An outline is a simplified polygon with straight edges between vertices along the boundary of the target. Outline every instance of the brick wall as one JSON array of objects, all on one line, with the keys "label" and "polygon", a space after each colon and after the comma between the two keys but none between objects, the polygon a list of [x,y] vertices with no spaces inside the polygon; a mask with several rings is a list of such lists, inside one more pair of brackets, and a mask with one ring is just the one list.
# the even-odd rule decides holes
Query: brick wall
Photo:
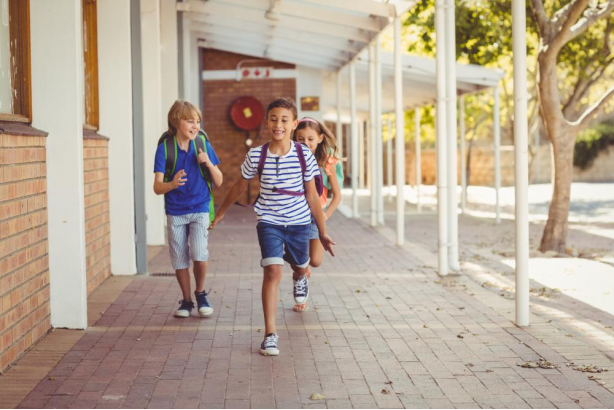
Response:
[{"label": "brick wall", "polygon": [[84,142],[84,196],[85,218],[86,251],[87,285],[87,295],[92,293],[103,281],[111,275],[110,266],[110,225],[109,202],[108,165],[108,139],[101,137],[85,137]]},{"label": "brick wall", "polygon": [[[45,145],[46,139],[44,133],[34,131],[31,135],[0,135],[0,372],[24,353],[27,349],[44,336],[50,327],[48,237],[47,232],[46,159]],[[14,126],[4,127],[7,133]]]},{"label": "brick wall", "polygon": [[[296,98],[296,79],[277,79],[265,80],[255,79],[238,82],[234,80],[214,80],[203,81],[204,98],[203,105],[203,120],[204,128],[210,137],[213,146],[221,161],[220,168],[224,176],[224,182],[222,187],[214,189],[214,200],[217,205],[221,204],[228,191],[240,177],[240,166],[244,159],[248,149],[245,143],[247,133],[236,128],[232,123],[229,117],[230,106],[236,99],[242,96],[252,96],[259,100],[264,108],[275,98],[282,96]],[[205,49],[202,54],[202,65],[205,70],[233,70],[241,60],[254,58],[246,56],[209,49]],[[248,134],[254,142],[252,147],[261,145],[269,139],[265,128],[261,127],[260,131],[253,131]],[[267,60],[252,61],[246,66],[272,66],[276,68],[291,69],[295,66]],[[250,184],[250,197],[252,201],[258,193],[258,183],[255,178]],[[243,203],[247,203],[247,192],[240,199]]]}]

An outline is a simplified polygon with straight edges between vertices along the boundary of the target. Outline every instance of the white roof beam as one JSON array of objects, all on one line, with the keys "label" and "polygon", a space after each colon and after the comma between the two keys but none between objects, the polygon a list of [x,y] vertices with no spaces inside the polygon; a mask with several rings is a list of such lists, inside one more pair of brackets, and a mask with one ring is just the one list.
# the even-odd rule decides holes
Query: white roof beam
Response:
[{"label": "white roof beam", "polygon": [[299,50],[305,53],[330,59],[338,60],[339,64],[344,64],[349,61],[352,57],[350,53],[328,49],[307,44],[299,45],[295,42],[280,37],[253,33],[247,36],[246,34],[235,30],[225,29],[209,25],[198,25],[196,26],[191,26],[192,29],[207,40],[220,40],[231,39],[234,41],[244,41],[247,37],[250,42],[254,42],[264,44],[270,46],[276,46],[296,51]]},{"label": "white roof beam", "polygon": [[212,48],[224,51],[247,55],[284,62],[289,64],[302,65],[314,68],[333,70],[337,70],[341,65],[329,60],[311,56],[307,58],[299,53],[291,53],[286,49],[281,49],[277,47],[254,43],[249,43],[242,41],[238,42],[229,40],[212,40],[200,39],[197,44],[202,47]]},{"label": "white roof beam", "polygon": [[315,21],[308,23],[302,18],[287,16],[283,16],[277,21],[267,19],[262,11],[243,7],[211,1],[204,2],[196,1],[192,1],[186,5],[183,3],[177,3],[178,10],[207,14],[214,16],[223,16],[245,21],[259,23],[275,27],[283,27],[292,30],[299,29],[303,31],[317,33],[325,33],[328,35],[368,43],[376,34],[360,29],[343,26],[337,24]]},{"label": "white roof beam", "polygon": [[232,19],[222,18],[218,16],[202,15],[198,15],[195,19],[189,20],[194,23],[193,26],[200,27],[200,23],[206,25],[224,30],[242,31],[248,35],[255,34],[264,34],[271,37],[280,37],[292,41],[300,43],[309,44],[325,48],[343,51],[354,54],[359,52],[367,43],[364,43],[332,37],[321,34],[309,33],[298,30],[289,30],[256,23],[251,23]]},{"label": "white roof beam", "polygon": [[[318,5],[330,7],[352,12],[359,12],[381,17],[394,17],[396,11],[394,5],[386,3],[371,1],[373,0],[305,0],[310,3]],[[297,3],[291,0],[285,0],[289,2]],[[291,7],[290,3],[287,7]]]},{"label": "white roof beam", "polygon": [[[388,19],[367,14],[363,16],[350,13],[340,12],[330,8],[324,9],[322,7],[303,2],[286,3],[282,0],[274,10],[282,16],[298,17],[303,19],[303,24],[311,24],[310,20],[323,22],[346,26],[376,32],[380,32],[388,23]],[[269,0],[225,0],[222,2],[218,0],[210,0],[208,1],[235,5],[240,7],[258,10],[264,13],[269,9],[271,4]],[[191,0],[192,3],[199,0]]]}]

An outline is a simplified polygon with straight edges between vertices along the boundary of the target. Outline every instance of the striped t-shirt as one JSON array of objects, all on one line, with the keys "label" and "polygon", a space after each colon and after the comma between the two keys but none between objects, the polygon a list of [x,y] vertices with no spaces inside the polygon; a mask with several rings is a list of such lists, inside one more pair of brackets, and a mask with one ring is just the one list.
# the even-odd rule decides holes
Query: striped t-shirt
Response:
[{"label": "striped t-shirt", "polygon": [[[295,196],[273,192],[274,188],[297,192],[304,192],[304,183],[312,180],[315,176],[321,174],[314,156],[307,147],[303,145],[303,152],[305,159],[306,167],[304,179],[294,142],[292,142],[290,151],[282,157],[268,152],[264,168],[260,180],[260,196],[255,206],[255,210],[258,220],[277,225],[306,225],[311,223],[311,212],[304,195]],[[241,168],[243,178],[250,179],[257,177],[257,170],[262,146],[250,149]]]}]

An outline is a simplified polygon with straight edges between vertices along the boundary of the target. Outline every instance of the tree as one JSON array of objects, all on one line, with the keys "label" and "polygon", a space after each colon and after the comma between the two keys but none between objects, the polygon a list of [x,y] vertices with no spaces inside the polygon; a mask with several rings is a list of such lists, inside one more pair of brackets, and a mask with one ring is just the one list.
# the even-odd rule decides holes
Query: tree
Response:
[{"label": "tree", "polygon": [[[533,18],[536,24],[540,42],[537,57],[537,88],[542,120],[554,152],[554,188],[547,223],[544,230],[540,246],[542,252],[549,250],[565,252],[567,235],[573,165],[574,146],[579,133],[604,115],[606,106],[614,93],[614,88],[611,84],[614,55],[612,51],[614,20],[613,15],[614,1],[578,0],[556,1],[531,0]],[[609,80],[610,88],[603,92],[604,83]],[[595,99],[595,93],[601,94]]]}]

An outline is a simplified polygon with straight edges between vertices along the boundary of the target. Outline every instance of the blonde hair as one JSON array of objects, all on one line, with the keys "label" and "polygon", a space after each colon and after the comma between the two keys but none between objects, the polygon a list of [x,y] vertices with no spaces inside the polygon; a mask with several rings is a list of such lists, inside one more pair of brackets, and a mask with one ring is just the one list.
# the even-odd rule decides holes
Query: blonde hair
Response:
[{"label": "blonde hair", "polygon": [[176,135],[179,125],[181,120],[185,120],[197,118],[200,123],[202,116],[201,112],[198,107],[191,103],[184,100],[176,100],[170,109],[168,113],[168,131],[169,135]]},{"label": "blonde hair", "polygon": [[293,134],[293,140],[296,140],[298,131],[304,129],[312,129],[319,135],[323,136],[322,142],[319,143],[316,149],[315,157],[319,167],[325,167],[327,161],[330,156],[337,157],[338,148],[336,139],[332,132],[322,123],[310,117],[305,117],[299,121],[298,125]]}]

